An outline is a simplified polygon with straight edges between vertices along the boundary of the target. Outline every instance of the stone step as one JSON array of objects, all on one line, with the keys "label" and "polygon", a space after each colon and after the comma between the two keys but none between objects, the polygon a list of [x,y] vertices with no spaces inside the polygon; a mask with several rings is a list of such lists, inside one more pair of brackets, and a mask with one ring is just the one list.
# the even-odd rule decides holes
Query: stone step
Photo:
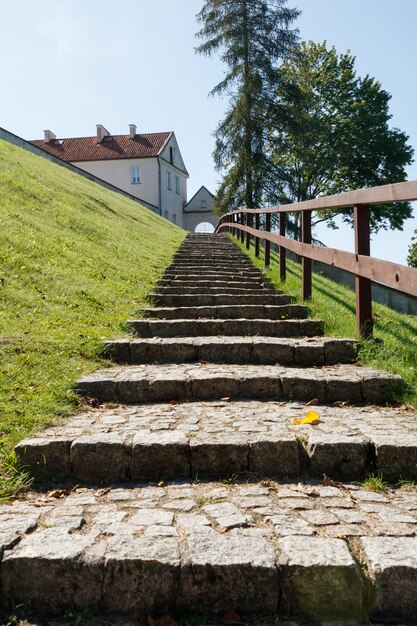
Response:
[{"label": "stone step", "polygon": [[264,294],[207,294],[201,295],[183,294],[150,294],[149,298],[155,306],[172,307],[190,307],[228,305],[280,305],[283,301],[283,295],[275,292],[271,294],[268,293]]},{"label": "stone step", "polygon": [[156,337],[195,337],[218,336],[252,336],[257,335],[275,337],[311,337],[323,335],[323,321],[317,320],[303,319],[299,320],[241,319],[183,319],[163,320],[142,319],[138,320],[129,320],[128,323],[136,333],[143,338]]},{"label": "stone step", "polygon": [[263,287],[256,285],[245,288],[229,286],[216,287],[218,286],[208,287],[192,286],[188,285],[183,287],[177,286],[175,282],[172,286],[157,286],[157,293],[163,295],[203,295],[201,296],[210,295],[255,295],[276,294],[275,290],[271,287]]},{"label": "stone step", "polygon": [[208,247],[206,251],[200,250],[193,252],[189,250],[182,250],[173,255],[173,259],[192,259],[198,262],[203,259],[210,261],[213,259],[220,261],[225,260],[239,260],[247,258],[241,252],[237,250],[221,251],[212,250]]},{"label": "stone step", "polygon": [[169,271],[167,270],[164,275],[164,279],[169,280],[194,280],[208,280],[241,281],[249,281],[258,280],[268,282],[268,279],[263,276],[262,273],[256,270],[242,271],[237,270],[231,272],[227,271],[217,272],[216,271],[210,272],[200,272],[198,268],[194,268],[189,270]]},{"label": "stone step", "polygon": [[242,269],[254,267],[249,260],[242,259],[219,261],[212,259],[201,259],[193,261],[186,257],[176,260],[169,266],[170,269],[174,268],[189,267],[198,267],[204,269],[218,270],[227,269],[237,268]]},{"label": "stone step", "polygon": [[348,339],[317,338],[301,339],[262,337],[235,337],[216,336],[208,337],[164,338],[136,339],[125,338],[106,342],[106,355],[115,362],[139,364],[167,363],[208,362],[220,363],[284,365],[309,367],[326,364],[351,363],[356,360],[358,343]]},{"label": "stone step", "polygon": [[[93,410],[73,416],[65,425],[50,427],[37,436],[23,441],[16,446],[16,453],[23,464],[34,473],[60,475],[89,483],[94,483],[137,480],[142,481],[178,480],[186,478],[223,478],[233,475],[271,477],[290,480],[326,475],[334,479],[359,480],[370,473],[380,472],[386,480],[396,482],[401,479],[415,480],[417,476],[417,447],[416,414],[413,410],[370,407],[307,406],[293,403],[250,401],[219,401],[170,404],[158,404],[127,407],[114,405]],[[294,425],[292,420],[303,418],[312,407],[321,417],[317,425]]]},{"label": "stone step", "polygon": [[417,612],[417,538],[411,535],[416,524],[416,503],[410,508],[409,494],[392,490],[376,495],[349,483],[336,487],[319,484],[282,485],[269,481],[250,484],[191,483],[145,486],[134,484],[127,488],[119,485],[109,489],[76,487],[58,498],[34,492],[0,508],[1,544],[1,606],[13,612],[16,605],[23,605],[38,614],[60,617],[69,611],[82,614],[87,607],[93,613],[135,616],[142,614],[198,614],[221,615],[232,609],[240,615],[259,615],[302,619],[305,624],[327,623],[350,624],[369,623],[367,618],[376,615],[411,625]]},{"label": "stone step", "polygon": [[156,284],[159,287],[178,287],[182,288],[191,287],[197,288],[216,287],[228,288],[259,289],[266,287],[271,288],[271,284],[267,281],[256,277],[248,279],[235,280],[209,279],[200,279],[180,277],[182,278],[175,277],[177,278],[166,278],[158,280]]},{"label": "stone step", "polygon": [[76,390],[80,396],[92,398],[101,403],[106,402],[130,403],[196,400],[215,400],[225,397],[240,399],[265,399],[303,401],[317,398],[320,403],[347,402],[351,404],[383,404],[392,401],[401,394],[403,383],[401,377],[370,368],[351,365],[333,365],[307,369],[265,365],[237,365],[204,363],[200,364],[180,364],[119,366],[98,371],[82,377],[77,381]]},{"label": "stone step", "polygon": [[239,305],[235,306],[231,305],[191,307],[170,307],[148,308],[141,311],[143,317],[149,318],[166,319],[196,319],[200,318],[213,319],[243,319],[271,319],[276,320],[294,318],[302,319],[307,317],[308,313],[307,308],[302,305],[293,304],[290,296],[282,296],[282,305]]}]

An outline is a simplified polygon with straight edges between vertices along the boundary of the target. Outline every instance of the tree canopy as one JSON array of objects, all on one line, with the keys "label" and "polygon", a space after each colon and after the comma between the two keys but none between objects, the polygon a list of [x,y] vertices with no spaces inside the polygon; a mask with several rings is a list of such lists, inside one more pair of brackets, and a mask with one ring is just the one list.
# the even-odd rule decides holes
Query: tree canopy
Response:
[{"label": "tree canopy", "polygon": [[[280,67],[280,80],[277,85],[275,108],[269,124],[269,150],[275,166],[275,175],[270,195],[274,203],[284,204],[360,188],[404,181],[406,177],[405,167],[412,162],[413,150],[408,143],[408,135],[396,128],[390,128],[389,93],[382,89],[380,83],[370,76],[358,77],[355,70],[355,58],[348,53],[339,55],[334,48],[327,49],[326,43],[316,44],[311,41],[298,46]],[[412,215],[411,205],[407,203],[397,203],[372,207],[372,230],[401,228],[404,221]],[[319,219],[329,219],[329,224],[334,226],[331,212],[327,211]],[[351,211],[347,209],[343,214],[344,221],[352,221]]]},{"label": "tree canopy", "polygon": [[410,267],[417,268],[417,230],[416,230],[412,239],[412,241],[408,250],[407,263]]},{"label": "tree canopy", "polygon": [[297,32],[289,28],[300,12],[287,7],[287,0],[205,0],[204,5],[197,18],[202,26],[196,36],[202,41],[196,51],[207,56],[219,51],[226,68],[224,79],[212,89],[212,94],[226,94],[230,97],[227,113],[215,132],[216,139],[214,157],[216,169],[222,172],[223,178],[216,195],[216,208],[220,213],[243,206],[250,208],[262,205],[271,169],[270,157],[266,148],[267,122],[279,76],[278,61],[286,57],[297,40]]}]

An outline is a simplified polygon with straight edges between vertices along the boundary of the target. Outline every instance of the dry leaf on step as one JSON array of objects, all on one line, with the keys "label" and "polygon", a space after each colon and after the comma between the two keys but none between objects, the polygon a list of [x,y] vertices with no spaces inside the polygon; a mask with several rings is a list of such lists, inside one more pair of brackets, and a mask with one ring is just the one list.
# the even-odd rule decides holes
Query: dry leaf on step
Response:
[{"label": "dry leaf on step", "polygon": [[319,415],[316,411],[309,411],[304,418],[300,419],[295,419],[293,420],[293,424],[298,425],[302,425],[307,424],[314,425],[318,424],[320,420],[320,416]]}]

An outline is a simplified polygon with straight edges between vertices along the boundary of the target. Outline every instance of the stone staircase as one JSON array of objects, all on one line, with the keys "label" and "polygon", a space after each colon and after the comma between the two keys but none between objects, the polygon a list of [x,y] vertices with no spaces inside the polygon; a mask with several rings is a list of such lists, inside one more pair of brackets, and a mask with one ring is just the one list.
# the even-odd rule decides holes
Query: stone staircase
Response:
[{"label": "stone staircase", "polygon": [[[356,364],[357,342],[323,336],[323,322],[307,319],[307,309],[277,291],[228,238],[220,235],[189,235],[151,297],[155,307],[143,310],[141,319],[130,321],[133,337],[106,342],[113,366],[79,379],[77,389],[92,406],[62,426],[56,426],[20,443],[15,451],[32,471],[61,477],[64,487],[45,493],[34,491],[0,508],[0,605],[11,610],[16,603],[50,616],[85,608],[108,614],[223,613],[232,609],[242,616],[270,614],[308,622],[364,623],[369,614],[411,621],[417,614],[417,490],[389,489],[380,493],[365,490],[358,482],[371,472],[381,472],[388,481],[417,477],[417,424],[413,410],[388,406],[402,390],[401,378]],[[320,416],[318,424],[293,424],[313,408]]]}]

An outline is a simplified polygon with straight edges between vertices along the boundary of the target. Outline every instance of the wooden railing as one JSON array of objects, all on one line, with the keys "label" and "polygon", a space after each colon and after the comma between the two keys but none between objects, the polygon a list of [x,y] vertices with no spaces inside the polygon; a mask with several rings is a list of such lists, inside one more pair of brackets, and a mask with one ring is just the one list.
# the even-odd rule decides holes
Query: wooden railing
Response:
[{"label": "wooden railing", "polygon": [[[246,240],[246,248],[250,247],[251,236],[255,238],[255,256],[260,257],[260,239],[264,240],[264,255],[266,268],[270,265],[270,246],[272,242],[279,246],[279,268],[281,280],[286,281],[286,249],[291,251],[302,258],[302,300],[310,299],[312,292],[312,259],[353,273],[356,277],[356,316],[358,336],[370,338],[373,330],[371,281],[377,282],[417,298],[417,269],[375,258],[370,256],[370,214],[372,205],[417,200],[417,181],[410,181],[327,196],[308,201],[275,207],[255,209],[243,209],[222,215],[217,225],[216,232],[230,232],[241,239],[242,243]],[[312,223],[312,212],[327,209],[335,210],[353,206],[354,215],[355,254],[337,249],[311,245]],[[301,212],[301,242],[286,236],[286,213]],[[278,234],[271,232],[271,217],[274,213],[279,216]],[[260,229],[261,215],[264,215],[264,230]],[[255,228],[250,225],[255,215]]]}]

